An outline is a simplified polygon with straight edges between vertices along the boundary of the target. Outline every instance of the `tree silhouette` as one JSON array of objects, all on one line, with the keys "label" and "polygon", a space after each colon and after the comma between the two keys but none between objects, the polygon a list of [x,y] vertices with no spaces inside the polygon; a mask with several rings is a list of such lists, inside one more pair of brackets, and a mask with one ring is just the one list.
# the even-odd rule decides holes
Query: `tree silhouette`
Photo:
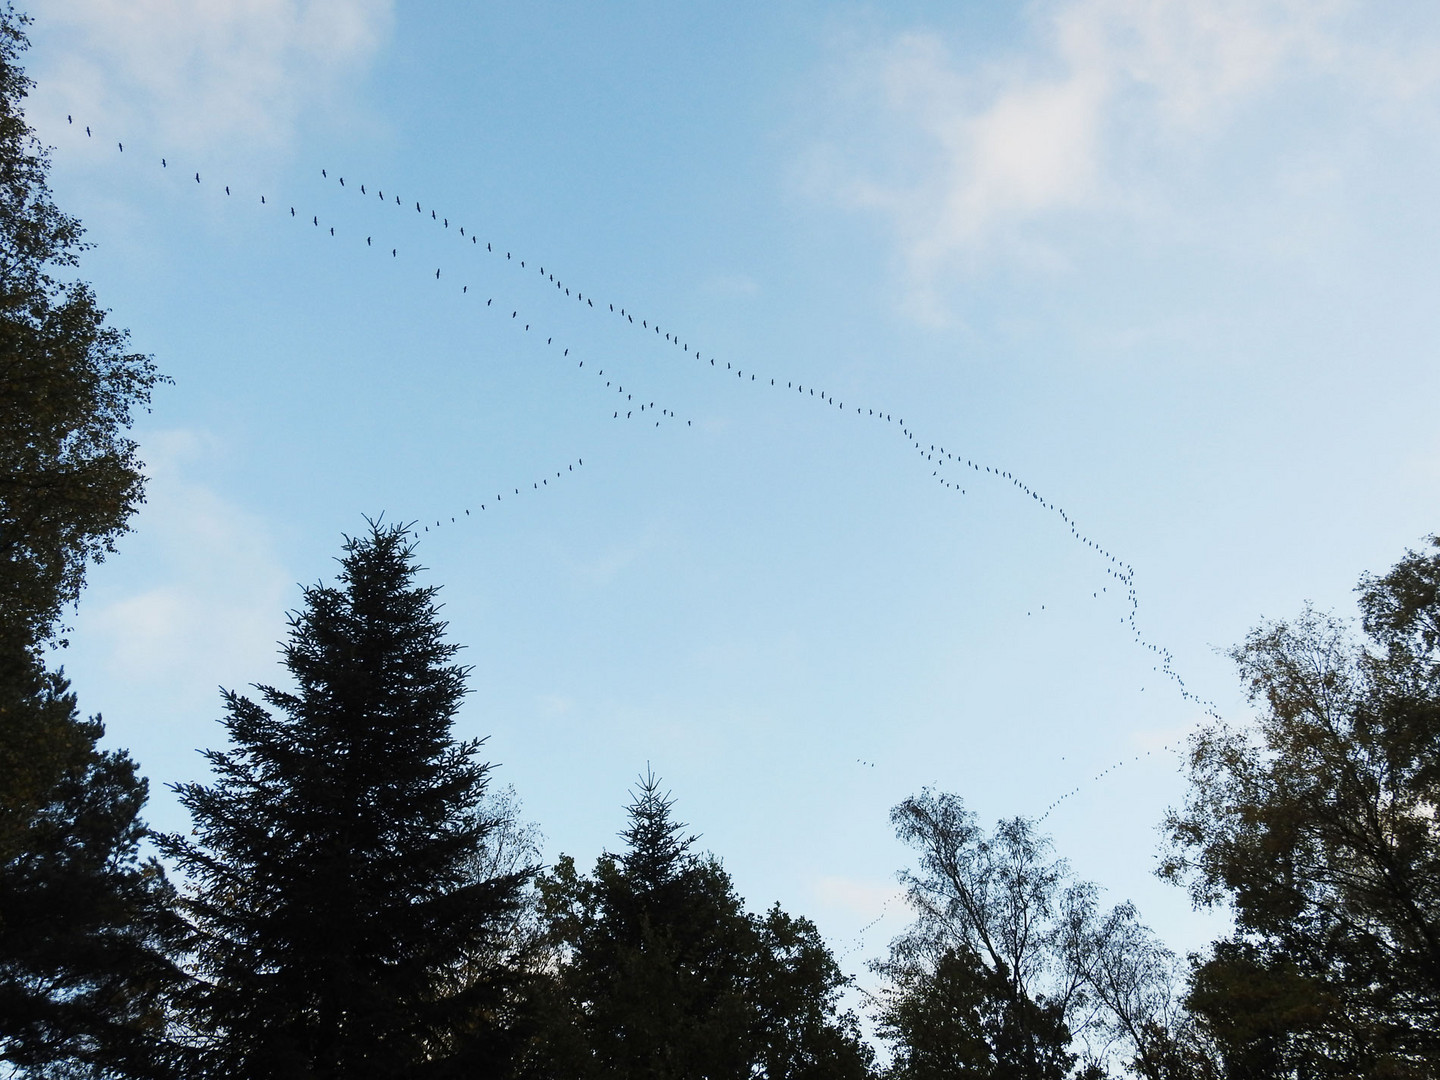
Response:
[{"label": "tree silhouette", "polygon": [[126,333],[109,325],[86,284],[61,280],[85,248],[79,222],[56,207],[48,185],[49,157],[25,121],[23,105],[31,84],[20,65],[28,19],[7,4],[0,12],[0,980],[0,1060],[32,1070],[151,1074],[162,1068],[162,998],[177,973],[165,958],[175,928],[164,909],[168,892],[158,864],[138,859],[146,786],[124,754],[98,750],[102,724],[82,718],[62,672],[46,670],[43,648],[65,644],[60,619],[64,606],[78,598],[87,566],[109,553],[143,498],[143,476],[127,427],[160,378],[149,358],[127,352]]},{"label": "tree silhouette", "polygon": [[486,1041],[501,1041],[507,977],[502,957],[528,867],[476,876],[499,823],[485,812],[489,766],[476,760],[480,741],[456,742],[450,728],[465,691],[466,669],[452,662],[459,646],[445,642],[432,588],[413,584],[418,569],[406,529],[372,524],[368,535],[345,542],[338,587],[316,586],[304,590],[304,608],[292,616],[283,658],[297,690],[258,687],[266,707],[227,691],[225,724],[233,749],[206,752],[217,781],[176,788],[194,820],[196,840],[168,835],[161,844],[191,882],[183,902],[199,936],[195,954],[203,981],[189,1005],[210,1068],[217,1076],[386,1078],[486,1054]]},{"label": "tree silhouette", "polygon": [[981,827],[957,795],[927,790],[896,805],[891,816],[899,837],[918,851],[918,867],[902,874],[917,921],[892,944],[888,960],[873,967],[889,981],[880,996],[880,1030],[896,1050],[892,1075],[909,1080],[950,1075],[1029,1078],[1098,1077],[1117,1064],[1153,1080],[1185,1076],[1176,1046],[1186,1028],[1178,997],[1175,959],[1154,937],[1128,903],[1101,914],[1094,885],[1076,879],[1064,861],[1052,858],[1050,841],[1025,818],[1002,819],[991,832]]},{"label": "tree silhouette", "polygon": [[1171,844],[1161,874],[1188,885],[1197,905],[1228,904],[1235,914],[1235,932],[1218,943],[1195,971],[1189,999],[1233,1074],[1374,1077],[1429,1076],[1440,1059],[1440,776],[1440,538],[1430,538],[1436,553],[1409,552],[1389,573],[1360,581],[1360,606],[1368,647],[1355,641],[1345,623],[1307,608],[1297,620],[1260,626],[1232,654],[1261,713],[1253,730],[1214,724],[1192,740],[1188,802],[1166,820]]},{"label": "tree silhouette", "polygon": [[838,1014],[837,996],[844,980],[812,923],[772,908],[764,917],[747,914],[719,860],[693,851],[695,840],[670,814],[674,802],[660,791],[658,779],[647,772],[628,810],[625,851],[600,857],[592,877],[581,875],[567,856],[539,884],[557,970],[532,1042],[527,1074],[539,1077],[676,1080],[739,1078],[856,1078],[868,1075],[869,1051],[859,1040],[852,1017]]}]

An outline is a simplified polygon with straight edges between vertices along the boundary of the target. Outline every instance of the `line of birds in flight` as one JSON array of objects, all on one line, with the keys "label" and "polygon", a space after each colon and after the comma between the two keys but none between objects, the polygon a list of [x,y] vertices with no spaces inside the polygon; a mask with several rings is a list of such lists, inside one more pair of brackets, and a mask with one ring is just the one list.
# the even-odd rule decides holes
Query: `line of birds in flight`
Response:
[{"label": "line of birds in flight", "polygon": [[[884,410],[852,403],[854,416],[892,426],[931,470],[931,476],[940,487],[963,496],[967,492],[957,477],[961,472],[1005,483],[1060,520],[1072,538],[1103,559],[1105,573],[1125,587],[1126,614],[1120,617],[1135,643],[1155,656],[1154,670],[1175,684],[1181,699],[1200,708],[1207,718],[1222,719],[1214,703],[1190,691],[1174,666],[1171,651],[1144,638],[1137,623],[1139,603],[1134,567],[1082,531],[1070,514],[1009,471],[979,463],[941,445],[926,442],[903,420]],[[634,311],[574,290],[537,262],[536,271],[543,281],[587,310],[616,315],[622,323],[672,346],[682,356],[719,372],[732,372],[740,382],[790,392],[848,415],[847,404],[822,388],[751,371],[747,381],[744,369],[711,356],[707,364],[701,350],[646,316],[638,319]],[[627,391],[614,374],[605,380],[605,371],[592,364],[596,379],[625,399],[612,413],[613,421],[653,419],[653,427],[681,419],[673,410],[650,401],[636,401],[634,387]],[[409,205],[393,192],[387,197],[382,189],[363,182],[350,182],[322,167],[320,178],[362,198],[374,198],[379,205],[407,209]],[[1091,783],[1100,782],[1125,765],[1138,763],[1152,751],[1118,760],[1050,801],[1035,822],[1042,822]],[[453,234],[472,251],[498,256],[501,252],[487,241],[482,250],[478,235],[457,224]],[[451,228],[450,218],[431,207],[428,219],[421,202],[414,203],[416,216],[448,232]],[[464,522],[476,507],[467,507],[448,518],[434,518],[433,528]],[[503,262],[528,273],[526,261],[505,250]],[[532,323],[519,321],[520,308],[515,307],[508,322],[529,334]],[[335,226],[321,226],[318,214],[311,214],[312,227],[336,238]],[[581,458],[554,473],[557,481],[583,464]],[[532,492],[550,488],[548,474],[531,483]],[[1159,749],[1177,753],[1183,739],[1177,739]],[[257,205],[283,207],[287,204],[270,202],[262,192]],[[365,248],[377,251],[373,234],[365,236]],[[289,216],[299,222],[305,216],[289,205]],[[569,359],[571,348],[560,344],[560,359]],[[486,512],[492,503],[488,498],[477,504],[479,512]],[[523,486],[511,486],[512,499],[526,492]],[[459,295],[470,297],[469,284],[462,281]],[[434,281],[442,281],[444,266],[435,268]],[[546,336],[546,347],[557,348],[554,335]],[[167,157],[159,157],[162,170],[173,166]],[[489,297],[483,308],[494,311],[494,297]],[[204,184],[200,171],[193,171],[195,184]],[[874,762],[857,758],[857,764],[874,768]],[[399,259],[398,245],[391,246],[391,258]],[[493,502],[498,507],[504,492],[496,492]],[[428,533],[432,526],[428,518],[420,527]],[[227,196],[233,196],[230,185],[220,184]],[[584,359],[579,359],[574,370],[584,370]],[[91,127],[85,126],[86,138],[94,138]],[[1092,595],[1098,600],[1108,589],[1102,589]],[[125,153],[124,143],[117,140],[118,152]],[[693,428],[693,419],[685,419],[684,427]],[[66,121],[74,126],[73,114]]]}]

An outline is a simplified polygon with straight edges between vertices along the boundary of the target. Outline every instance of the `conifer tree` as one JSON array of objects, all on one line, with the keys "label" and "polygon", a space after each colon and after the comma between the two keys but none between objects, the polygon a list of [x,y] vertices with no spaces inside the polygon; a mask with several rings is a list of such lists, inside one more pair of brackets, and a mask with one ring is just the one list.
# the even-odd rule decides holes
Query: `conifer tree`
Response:
[{"label": "conifer tree", "polygon": [[372,524],[368,535],[345,542],[338,585],[307,588],[302,611],[292,614],[283,658],[297,689],[258,688],[264,705],[230,691],[224,695],[230,749],[206,752],[217,780],[176,789],[194,819],[194,840],[169,835],[161,845],[187,875],[190,887],[183,904],[200,938],[195,953],[202,983],[190,1007],[214,1075],[386,1080],[483,1053],[472,1044],[494,1037],[505,994],[503,967],[474,962],[501,950],[529,868],[479,878],[473,871],[498,823],[484,812],[489,766],[477,760],[480,741],[455,741],[451,723],[464,695],[466,669],[452,662],[459,647],[446,642],[432,587],[417,587],[415,555],[406,529]]},{"label": "conifer tree", "polygon": [[629,809],[624,852],[601,856],[591,877],[578,874],[573,859],[565,856],[539,886],[556,956],[557,976],[530,1053],[528,1076],[570,1080],[648,1080],[858,1078],[869,1075],[870,1052],[859,1039],[853,1017],[838,1011],[837,995],[845,981],[813,924],[773,908],[764,917],[747,914],[719,860],[693,851],[695,840],[671,814],[672,800],[660,792],[658,779],[647,773]]},{"label": "conifer tree", "polygon": [[182,947],[183,928],[173,909],[173,894],[157,861],[141,857],[140,844],[147,832],[138,817],[147,788],[127,754],[95,748],[104,730],[99,720],[81,721],[75,713],[75,699],[61,675],[43,673],[30,695],[76,732],[77,747],[49,789],[39,812],[27,815],[0,867],[0,1061],[24,1075],[165,1077],[184,1061],[167,1036],[169,996],[184,980],[170,958]]}]

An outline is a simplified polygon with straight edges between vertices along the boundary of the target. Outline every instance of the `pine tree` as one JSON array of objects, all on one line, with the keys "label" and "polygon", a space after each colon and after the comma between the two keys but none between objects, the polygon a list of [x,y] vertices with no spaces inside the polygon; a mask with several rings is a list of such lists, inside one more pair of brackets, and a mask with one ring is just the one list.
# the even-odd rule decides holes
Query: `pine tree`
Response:
[{"label": "pine tree", "polygon": [[659,781],[647,772],[629,808],[624,853],[602,855],[591,877],[578,874],[572,858],[564,857],[539,886],[556,954],[557,975],[528,1062],[530,1076],[570,1080],[646,1080],[858,1078],[868,1075],[870,1057],[851,1016],[838,1013],[837,995],[845,981],[810,921],[790,917],[776,907],[763,917],[747,914],[719,860],[693,851],[695,840],[671,815],[673,801],[659,791]]},{"label": "pine tree", "polygon": [[283,658],[297,689],[258,688],[266,707],[230,691],[224,695],[230,750],[206,752],[217,780],[176,788],[194,821],[194,840],[170,835],[161,845],[188,876],[191,888],[183,902],[200,938],[196,953],[202,984],[191,1011],[215,1075],[253,1078],[305,1077],[385,1080],[477,1052],[472,1043],[497,1035],[491,1019],[504,995],[504,971],[474,962],[501,947],[529,868],[478,878],[473,871],[498,823],[484,812],[489,766],[476,759],[481,741],[456,742],[450,731],[465,692],[466,669],[452,662],[459,646],[445,642],[433,587],[416,587],[414,549],[404,528],[372,525],[368,535],[345,542],[338,587],[306,588],[303,611],[292,614]]}]

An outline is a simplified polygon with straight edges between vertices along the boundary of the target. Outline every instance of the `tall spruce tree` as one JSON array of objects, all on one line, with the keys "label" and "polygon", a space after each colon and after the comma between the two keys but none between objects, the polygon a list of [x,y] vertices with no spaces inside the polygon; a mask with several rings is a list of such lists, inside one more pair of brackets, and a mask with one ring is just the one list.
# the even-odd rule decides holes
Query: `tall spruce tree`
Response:
[{"label": "tall spruce tree", "polygon": [[870,1074],[871,1053],[858,1037],[854,1018],[838,1009],[838,994],[845,981],[813,923],[773,908],[762,917],[746,912],[719,860],[691,850],[696,838],[671,816],[672,800],[660,792],[658,779],[647,773],[629,809],[624,852],[600,857],[593,876],[581,875],[567,856],[539,884],[554,949],[556,975],[531,1045],[526,1075],[549,1080],[727,1080],[733,1078],[857,1080]]},{"label": "tall spruce tree", "polygon": [[529,868],[480,877],[474,872],[498,823],[485,813],[488,766],[477,759],[480,741],[455,741],[451,723],[464,695],[466,669],[452,662],[459,646],[445,642],[433,587],[417,587],[415,554],[406,529],[372,524],[369,534],[345,542],[338,585],[306,588],[303,609],[292,616],[283,658],[297,689],[257,688],[269,709],[234,692],[225,693],[225,728],[234,748],[206,753],[217,780],[176,788],[194,820],[193,839],[168,835],[161,844],[190,882],[183,904],[199,935],[195,955],[202,982],[190,1007],[214,1076],[383,1079],[443,1071],[445,1064],[488,1056],[478,1044],[494,1038],[504,996],[504,964],[476,960],[501,954]]}]

